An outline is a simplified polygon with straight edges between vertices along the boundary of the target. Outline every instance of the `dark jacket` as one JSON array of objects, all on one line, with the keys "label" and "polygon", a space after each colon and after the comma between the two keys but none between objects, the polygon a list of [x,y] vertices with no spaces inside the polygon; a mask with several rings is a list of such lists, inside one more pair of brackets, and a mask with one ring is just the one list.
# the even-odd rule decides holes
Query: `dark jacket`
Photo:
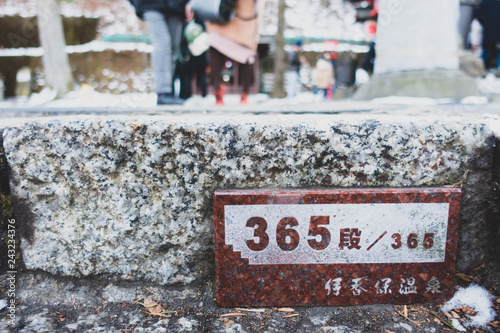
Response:
[{"label": "dark jacket", "polygon": [[170,14],[177,14],[185,16],[185,7],[189,0],[129,0],[130,2],[135,8],[136,13],[139,18],[143,18],[143,13],[148,10],[155,10],[163,13]]},{"label": "dark jacket", "polygon": [[[208,64],[207,51],[198,56],[193,56],[190,51],[188,46],[189,44],[183,32],[179,49],[179,54],[177,64],[177,69],[180,75],[187,73],[193,73],[201,69],[205,69]],[[199,16],[195,14],[194,18],[195,22],[201,25],[206,32],[205,24],[203,20]],[[188,23],[186,22],[183,27],[183,31]]]},{"label": "dark jacket", "polygon": [[475,11],[475,16],[483,27],[483,43],[496,43],[500,42],[500,0],[483,0],[480,4]]},{"label": "dark jacket", "polygon": [[288,70],[298,72],[300,71],[301,65],[300,59],[298,53],[294,50],[288,54]]}]

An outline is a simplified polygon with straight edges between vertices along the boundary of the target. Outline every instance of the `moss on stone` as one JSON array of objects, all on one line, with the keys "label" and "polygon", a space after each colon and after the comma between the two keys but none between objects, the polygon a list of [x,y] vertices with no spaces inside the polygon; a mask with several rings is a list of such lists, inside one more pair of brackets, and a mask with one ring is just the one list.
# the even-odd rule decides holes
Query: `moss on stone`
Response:
[{"label": "moss on stone", "polygon": [[9,194],[10,190],[9,191],[8,172],[8,166],[7,161],[4,150],[3,145],[2,131],[0,131],[0,194]]},{"label": "moss on stone", "polygon": [[10,197],[6,195],[0,194],[0,219],[2,223],[2,227],[4,225],[4,221],[13,217],[13,210],[12,203]]},{"label": "moss on stone", "polygon": [[[14,209],[13,208],[12,201],[8,193],[9,191],[7,174],[7,165],[5,155],[2,144],[2,137],[0,131],[0,241],[1,239],[0,248],[0,254],[1,258],[7,258],[7,243],[8,241],[7,228],[9,220],[14,217],[13,213]],[[1,274],[7,271],[7,260],[3,259],[0,262],[0,274]],[[19,245],[16,240],[16,249]],[[20,251],[18,254],[20,255]]]}]

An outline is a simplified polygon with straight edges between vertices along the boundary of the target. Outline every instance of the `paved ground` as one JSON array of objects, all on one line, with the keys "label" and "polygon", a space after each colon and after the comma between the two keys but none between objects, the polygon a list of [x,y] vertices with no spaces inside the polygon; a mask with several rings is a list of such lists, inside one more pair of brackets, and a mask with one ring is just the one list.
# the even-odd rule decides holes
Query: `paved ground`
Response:
[{"label": "paved ground", "polygon": [[[333,332],[337,333],[368,332],[402,333],[407,332],[444,332],[455,331],[450,325],[450,318],[439,310],[440,304],[385,305],[333,307],[251,308],[253,309],[223,308],[218,307],[214,299],[213,280],[202,281],[188,286],[162,287],[140,283],[115,283],[105,277],[97,277],[89,279],[74,279],[54,277],[42,272],[25,272],[17,276],[16,287],[17,302],[14,326],[8,319],[9,309],[0,310],[0,332],[7,332]],[[489,268],[483,266],[471,277],[479,284],[488,285],[493,274],[498,274]],[[7,281],[8,275],[2,275],[0,289],[4,292],[9,289]],[[488,329],[469,329],[468,332],[488,332]],[[467,285],[466,281],[458,279],[458,284]],[[497,303],[497,314],[500,314],[500,304]],[[161,315],[152,314],[152,312],[166,312]],[[495,327],[489,326],[491,332],[495,332]],[[464,318],[464,314],[456,310],[460,316]]]},{"label": "paved ground", "polygon": [[233,114],[340,114],[348,113],[355,114],[388,114],[418,116],[422,115],[447,116],[480,116],[495,117],[500,114],[500,98],[495,102],[485,103],[484,98],[471,98],[460,103],[453,103],[448,100],[437,100],[422,98],[404,98],[394,97],[372,101],[356,101],[343,99],[330,101],[319,101],[313,95],[305,95],[292,99],[270,99],[262,95],[250,95],[250,105],[240,106],[238,95],[230,95],[226,97],[226,106],[215,106],[211,95],[205,99],[194,98],[182,106],[154,106],[154,95],[149,95],[104,96],[94,101],[83,100],[79,98],[54,101],[39,105],[32,105],[26,102],[4,101],[0,103],[0,118],[16,118],[83,115],[157,115],[180,114],[212,114],[216,115]]}]

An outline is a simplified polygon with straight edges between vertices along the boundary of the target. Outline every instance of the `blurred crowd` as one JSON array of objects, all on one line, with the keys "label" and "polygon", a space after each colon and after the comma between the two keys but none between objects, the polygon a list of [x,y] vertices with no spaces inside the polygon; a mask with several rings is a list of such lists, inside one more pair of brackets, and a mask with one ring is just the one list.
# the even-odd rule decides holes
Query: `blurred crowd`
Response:
[{"label": "blurred crowd", "polygon": [[[212,1],[180,0],[165,1],[157,0],[130,0],[139,18],[143,19],[148,26],[154,48],[152,62],[158,105],[172,104],[180,105],[192,95],[193,78],[196,78],[196,88],[200,90],[202,97],[207,95],[207,80],[205,68],[210,67],[210,78],[217,105],[223,105],[226,88],[222,75],[228,61],[236,68],[238,81],[241,86],[241,104],[248,104],[249,89],[254,80],[254,68],[256,64],[259,35],[259,22],[264,4],[264,0],[221,0],[219,6],[214,6]],[[180,92],[174,92],[174,82],[176,78],[180,78]]]},{"label": "blurred crowd", "polygon": [[[137,14],[148,26],[154,48],[152,59],[157,104],[181,104],[192,96],[194,91],[204,97],[208,94],[210,85],[218,105],[224,105],[224,98],[227,89],[224,76],[230,67],[234,80],[239,84],[240,104],[248,104],[248,96],[251,86],[256,79],[257,49],[259,38],[259,25],[265,0],[173,0],[168,2],[159,0],[129,0],[134,7]],[[294,97],[304,89],[304,68],[308,69],[308,75],[315,94],[323,99],[331,99],[335,94],[338,84],[335,79],[338,75],[338,55],[334,52],[325,52],[312,62],[307,60],[303,54],[301,41],[297,41],[288,53],[288,64],[286,72],[286,92],[288,97]],[[486,69],[497,68],[500,63],[500,0],[461,0],[461,5],[466,5],[471,11],[470,17],[465,23],[468,34],[473,18],[477,19],[482,28],[481,43],[476,45],[472,39],[464,37],[464,48],[468,48],[480,53]],[[369,51],[360,65],[368,73],[372,73],[376,55],[376,38],[369,45]],[[372,7],[368,20],[373,22],[370,34],[375,36],[378,11],[378,0],[369,0]],[[174,82],[178,78],[181,88],[176,93]]]}]

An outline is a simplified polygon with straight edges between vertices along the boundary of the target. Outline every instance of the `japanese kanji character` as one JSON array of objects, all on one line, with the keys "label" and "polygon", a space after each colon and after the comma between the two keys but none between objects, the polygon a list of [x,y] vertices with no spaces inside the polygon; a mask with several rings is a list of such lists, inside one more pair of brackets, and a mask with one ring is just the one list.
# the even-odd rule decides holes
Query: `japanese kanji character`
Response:
[{"label": "japanese kanji character", "polygon": [[366,292],[367,290],[363,288],[360,282],[363,278],[356,278],[358,279],[353,279],[353,284],[349,287],[352,289],[353,293],[353,295],[358,296],[360,295],[362,291],[364,291]]},{"label": "japanese kanji character", "polygon": [[340,237],[339,248],[342,250],[346,247],[350,250],[354,248],[359,250],[361,248],[359,245],[360,240],[361,232],[359,229],[355,228],[349,229],[351,228],[343,228],[345,229],[340,229]]},{"label": "japanese kanji character", "polygon": [[[341,289],[341,284],[342,278],[337,278],[335,279],[330,279],[326,282],[325,287],[328,291],[327,295],[330,295],[332,292],[333,290],[333,294],[338,297]],[[333,285],[332,287],[332,283],[333,281]]]},{"label": "japanese kanji character", "polygon": [[430,281],[427,283],[427,287],[425,293],[430,292],[434,294],[437,293],[441,293],[440,288],[441,287],[440,282],[436,277],[432,277]]},{"label": "japanese kanji character", "polygon": [[393,290],[389,289],[389,285],[392,280],[389,278],[385,278],[377,281],[375,285],[375,286],[377,294],[383,294],[392,293],[392,291]]},{"label": "japanese kanji character", "polygon": [[406,294],[417,293],[417,287],[415,286],[414,285],[416,281],[415,278],[411,277],[407,279],[405,279],[401,278],[402,282],[400,286],[399,292],[402,294]]}]

